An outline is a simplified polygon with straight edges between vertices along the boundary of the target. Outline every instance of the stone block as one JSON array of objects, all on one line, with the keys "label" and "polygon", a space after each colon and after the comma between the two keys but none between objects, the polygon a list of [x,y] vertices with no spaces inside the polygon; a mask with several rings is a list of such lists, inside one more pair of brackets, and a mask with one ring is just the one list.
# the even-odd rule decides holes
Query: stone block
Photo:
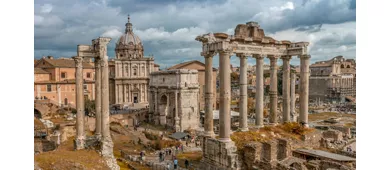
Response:
[{"label": "stone block", "polygon": [[335,141],[341,141],[343,139],[343,135],[342,132],[341,132],[337,130],[330,130],[323,132],[323,137],[325,138],[329,138]]}]

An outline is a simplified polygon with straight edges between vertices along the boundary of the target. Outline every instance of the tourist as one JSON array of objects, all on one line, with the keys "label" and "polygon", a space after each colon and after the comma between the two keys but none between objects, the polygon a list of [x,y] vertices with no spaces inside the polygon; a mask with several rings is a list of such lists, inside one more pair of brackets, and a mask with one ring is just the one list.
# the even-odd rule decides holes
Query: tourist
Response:
[{"label": "tourist", "polygon": [[168,162],[166,168],[168,170],[170,170],[170,164]]},{"label": "tourist", "polygon": [[177,169],[178,164],[178,160],[175,158],[173,162],[174,162],[174,169]]},{"label": "tourist", "polygon": [[163,160],[163,156],[162,152],[159,152],[159,157],[161,163]]},{"label": "tourist", "polygon": [[189,162],[186,158],[185,162],[185,166],[187,170],[189,166]]},{"label": "tourist", "polygon": [[170,156],[172,151],[170,148],[168,152],[169,154]]}]

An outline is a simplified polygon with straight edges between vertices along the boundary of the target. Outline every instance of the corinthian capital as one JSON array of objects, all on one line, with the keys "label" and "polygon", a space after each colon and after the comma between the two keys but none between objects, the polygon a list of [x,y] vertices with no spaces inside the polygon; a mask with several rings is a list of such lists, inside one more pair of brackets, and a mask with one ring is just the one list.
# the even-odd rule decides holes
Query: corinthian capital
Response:
[{"label": "corinthian capital", "polygon": [[311,55],[306,55],[308,54],[304,55],[300,55],[299,58],[304,59],[310,59],[311,57]]},{"label": "corinthian capital", "polygon": [[248,53],[237,53],[237,55],[236,53],[237,57],[242,58],[252,57],[252,54]]},{"label": "corinthian capital", "polygon": [[267,56],[266,55],[262,54],[253,54],[253,58],[263,59]]},{"label": "corinthian capital", "polygon": [[74,59],[76,67],[78,68],[81,67],[82,68],[83,57],[77,56],[73,56],[75,57],[71,57]]}]

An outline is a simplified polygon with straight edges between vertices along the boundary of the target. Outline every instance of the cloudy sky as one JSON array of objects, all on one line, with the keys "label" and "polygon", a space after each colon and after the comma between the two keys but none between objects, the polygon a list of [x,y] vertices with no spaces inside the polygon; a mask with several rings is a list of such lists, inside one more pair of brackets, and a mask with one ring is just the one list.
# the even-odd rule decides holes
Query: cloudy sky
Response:
[{"label": "cloudy sky", "polygon": [[[119,36],[124,32],[128,14],[130,14],[135,33],[140,37],[144,45],[145,55],[154,55],[156,62],[163,68],[168,67],[176,63],[192,60],[205,61],[200,55],[201,44],[194,40],[196,36],[210,32],[223,32],[231,34],[237,24],[255,21],[263,28],[267,36],[271,36],[278,40],[305,41],[310,42],[309,51],[312,57],[311,62],[328,59],[341,54],[347,58],[355,58],[356,54],[356,0],[350,0],[227,0],[112,0],[98,0],[94,1],[80,0],[35,0],[34,9],[34,39],[35,47],[34,58],[51,55],[57,57],[70,57],[76,55],[77,44],[91,44],[91,40],[100,36],[108,36],[113,38],[108,47],[108,56],[114,57],[115,44]],[[236,66],[240,64],[237,57],[232,57],[232,64]],[[299,59],[293,59],[291,64],[299,64]],[[214,65],[218,66],[218,57],[214,57]],[[248,63],[254,64],[255,60],[249,58]]]}]

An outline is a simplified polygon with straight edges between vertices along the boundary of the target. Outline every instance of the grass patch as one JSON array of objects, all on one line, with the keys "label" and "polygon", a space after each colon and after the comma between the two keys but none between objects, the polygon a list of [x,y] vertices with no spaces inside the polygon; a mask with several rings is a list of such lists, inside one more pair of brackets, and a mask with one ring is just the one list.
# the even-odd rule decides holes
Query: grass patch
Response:
[{"label": "grass patch", "polygon": [[73,144],[73,138],[69,138],[65,143],[61,144],[57,150],[34,155],[34,159],[37,163],[40,168],[45,169],[77,169],[77,167],[82,167],[85,169],[106,170],[110,169],[106,165],[104,161],[96,151],[92,150],[82,150],[74,151]]},{"label": "grass patch", "polygon": [[243,149],[244,145],[249,142],[265,142],[274,138],[274,134],[275,136],[279,135],[280,137],[287,138],[295,140],[301,140],[301,136],[311,132],[315,130],[311,128],[305,128],[301,126],[297,123],[295,122],[291,122],[276,126],[264,126],[266,127],[259,129],[261,130],[252,130],[245,132],[236,132],[232,134],[231,138],[235,143],[239,151]]},{"label": "grass patch", "polygon": [[181,153],[177,154],[177,159],[181,159],[184,160],[186,159],[190,161],[200,161],[202,158],[202,152],[183,152],[185,153]]}]

